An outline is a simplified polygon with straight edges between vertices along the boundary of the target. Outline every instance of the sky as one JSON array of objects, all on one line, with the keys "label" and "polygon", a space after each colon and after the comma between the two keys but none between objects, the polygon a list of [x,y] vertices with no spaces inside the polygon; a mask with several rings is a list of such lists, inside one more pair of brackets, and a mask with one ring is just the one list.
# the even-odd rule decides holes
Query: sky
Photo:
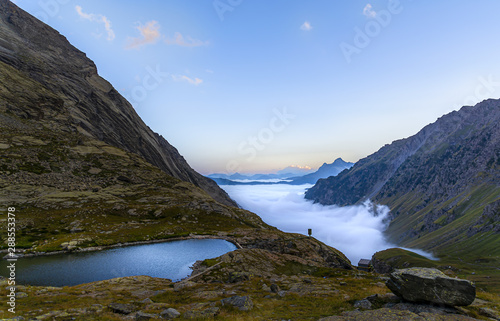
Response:
[{"label": "sky", "polygon": [[221,0],[199,1],[171,0],[15,0],[16,4],[57,30],[96,63],[99,73],[130,101],[144,122],[174,145],[193,168],[202,173],[268,173],[293,165],[317,168],[338,158],[354,162],[375,152],[384,145],[415,134],[423,127],[445,114],[488,98],[500,98],[500,18],[500,2],[496,0],[462,1],[372,0],[316,1],[276,0]]}]

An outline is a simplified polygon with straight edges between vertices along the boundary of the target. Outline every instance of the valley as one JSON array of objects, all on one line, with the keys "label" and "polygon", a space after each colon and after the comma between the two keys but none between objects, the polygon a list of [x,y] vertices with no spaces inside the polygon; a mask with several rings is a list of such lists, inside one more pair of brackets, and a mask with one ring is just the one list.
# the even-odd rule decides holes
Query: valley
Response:
[{"label": "valley", "polygon": [[[500,99],[488,99],[446,114],[408,138],[400,139],[355,162],[345,161],[327,148],[341,144],[351,160],[357,158],[347,149],[351,137],[375,118],[362,121],[358,115],[349,115],[361,126],[345,125],[340,108],[330,114],[330,101],[317,119],[312,111],[316,104],[302,102],[298,97],[315,97],[319,89],[286,88],[288,103],[307,105],[307,114],[286,118],[287,126],[271,131],[266,120],[261,130],[255,131],[250,124],[261,101],[247,108],[246,101],[269,84],[254,81],[250,87],[241,77],[218,76],[225,73],[202,66],[204,81],[179,63],[199,50],[213,50],[221,39],[203,41],[177,32],[174,39],[163,34],[156,20],[131,28],[144,38],[123,37],[114,66],[103,65],[104,73],[119,77],[125,69],[138,69],[128,62],[141,57],[169,56],[168,90],[146,91],[149,101],[168,111],[148,110],[136,97],[129,101],[114,86],[100,75],[91,55],[118,49],[104,46],[87,56],[58,31],[19,7],[27,3],[0,0],[0,250],[4,256],[0,292],[0,318],[7,320],[147,320],[174,319],[259,320],[500,320]],[[386,286],[396,271],[415,267],[414,273],[467,284],[467,301],[453,301],[404,299]],[[257,134],[262,144],[246,171],[203,176],[187,161],[219,169],[225,166],[221,160],[215,167],[213,158],[232,148],[225,138],[229,137],[236,147],[247,142],[245,130]],[[52,270],[54,280],[71,279],[69,283],[46,284],[36,281],[21,281],[21,260],[51,260],[51,256],[62,259]],[[97,23],[113,39],[112,26],[106,16],[83,11],[87,8],[60,5],[52,23],[75,17],[71,24]],[[211,254],[216,245],[194,246],[205,255],[176,265],[168,260],[187,256],[187,247],[172,253],[148,250],[172,246],[181,242],[213,241],[231,245]],[[180,151],[143,121],[142,115],[171,124],[163,129],[188,152],[199,148],[199,158],[185,160]],[[308,166],[291,165],[283,171],[257,175],[262,164],[277,169],[278,159],[303,163],[315,158],[317,171]],[[94,42],[105,39],[93,31],[93,41],[81,41],[79,32],[69,33],[80,45],[95,49]],[[210,116],[238,114],[238,122],[210,123]],[[15,240],[10,235],[8,214],[15,208]],[[131,254],[108,262],[104,255],[121,251]],[[18,260],[19,271],[7,269],[8,259]],[[444,286],[450,298],[466,292]],[[243,65],[242,61],[224,61],[230,70]],[[86,264],[94,265],[84,271],[96,279],[79,279]],[[307,22],[297,29],[304,33],[316,30]],[[357,268],[359,259],[371,259],[371,266]],[[169,48],[146,54],[143,46]],[[149,259],[152,270],[134,269]],[[151,87],[143,78],[132,89]],[[289,63],[280,79],[291,79]],[[87,255],[96,258],[90,263],[76,260]],[[135,267],[122,276],[112,271]],[[196,146],[185,143],[187,138],[196,140]],[[192,103],[191,96],[196,96],[201,107]],[[216,105],[231,106],[222,113]],[[233,94],[242,105],[232,105]],[[220,140],[209,139],[218,130]],[[342,135],[329,135],[340,127]],[[16,284],[8,277],[17,272]],[[370,15],[371,5],[362,12]]]}]

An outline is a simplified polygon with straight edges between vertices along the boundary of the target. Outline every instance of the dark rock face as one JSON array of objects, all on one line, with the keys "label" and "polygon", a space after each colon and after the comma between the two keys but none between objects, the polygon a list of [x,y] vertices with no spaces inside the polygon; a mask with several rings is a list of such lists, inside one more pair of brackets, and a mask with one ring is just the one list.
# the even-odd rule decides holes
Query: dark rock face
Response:
[{"label": "dark rock face", "polygon": [[390,274],[390,278],[386,283],[387,287],[395,294],[407,301],[419,303],[420,302],[427,302],[452,306],[462,306],[469,305],[474,301],[476,293],[475,285],[467,280],[451,278],[436,269],[430,268],[412,268],[397,270]]},{"label": "dark rock face", "polygon": [[63,128],[70,132],[78,132],[139,155],[168,174],[184,181],[190,182],[203,189],[216,200],[227,205],[236,205],[223,190],[218,187],[215,182],[201,175],[192,169],[178,151],[161,136],[153,132],[142,120],[128,101],[124,98],[104,79],[98,75],[96,66],[85,54],[74,47],[58,32],[20,9],[10,1],[0,0],[0,91],[2,95],[0,102],[0,112],[8,112],[22,118],[33,119],[50,128]]}]

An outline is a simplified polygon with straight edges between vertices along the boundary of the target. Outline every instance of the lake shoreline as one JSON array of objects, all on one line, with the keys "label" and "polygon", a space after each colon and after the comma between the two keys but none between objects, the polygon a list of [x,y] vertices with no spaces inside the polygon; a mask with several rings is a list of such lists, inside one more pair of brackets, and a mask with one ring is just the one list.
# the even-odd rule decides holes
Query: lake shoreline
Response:
[{"label": "lake shoreline", "polygon": [[[197,239],[217,239],[224,240],[231,243],[237,247],[238,250],[243,248],[237,241],[232,238],[224,236],[204,235],[189,235],[191,236],[179,237],[175,237],[166,239],[152,240],[141,241],[120,243],[110,245],[102,246],[89,247],[85,248],[80,248],[76,250],[66,250],[46,252],[38,252],[25,254],[16,252],[16,259],[24,258],[42,256],[47,256],[61,254],[68,254],[92,252],[96,252],[114,248],[118,248],[139,245],[170,242],[175,241]],[[1,258],[6,260],[13,257],[6,255]],[[0,250],[0,253],[8,253],[8,249]]]}]

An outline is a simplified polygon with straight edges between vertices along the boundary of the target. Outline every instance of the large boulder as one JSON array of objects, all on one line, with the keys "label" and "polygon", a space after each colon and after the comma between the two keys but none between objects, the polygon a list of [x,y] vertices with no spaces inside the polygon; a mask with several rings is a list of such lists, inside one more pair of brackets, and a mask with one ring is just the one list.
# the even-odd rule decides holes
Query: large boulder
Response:
[{"label": "large boulder", "polygon": [[456,306],[463,306],[471,304],[475,300],[476,290],[475,285],[471,282],[467,280],[452,278],[447,276],[440,271],[434,268],[410,268],[396,270],[390,274],[390,278],[386,283],[387,287],[395,294],[405,300],[412,302],[426,302]]}]

